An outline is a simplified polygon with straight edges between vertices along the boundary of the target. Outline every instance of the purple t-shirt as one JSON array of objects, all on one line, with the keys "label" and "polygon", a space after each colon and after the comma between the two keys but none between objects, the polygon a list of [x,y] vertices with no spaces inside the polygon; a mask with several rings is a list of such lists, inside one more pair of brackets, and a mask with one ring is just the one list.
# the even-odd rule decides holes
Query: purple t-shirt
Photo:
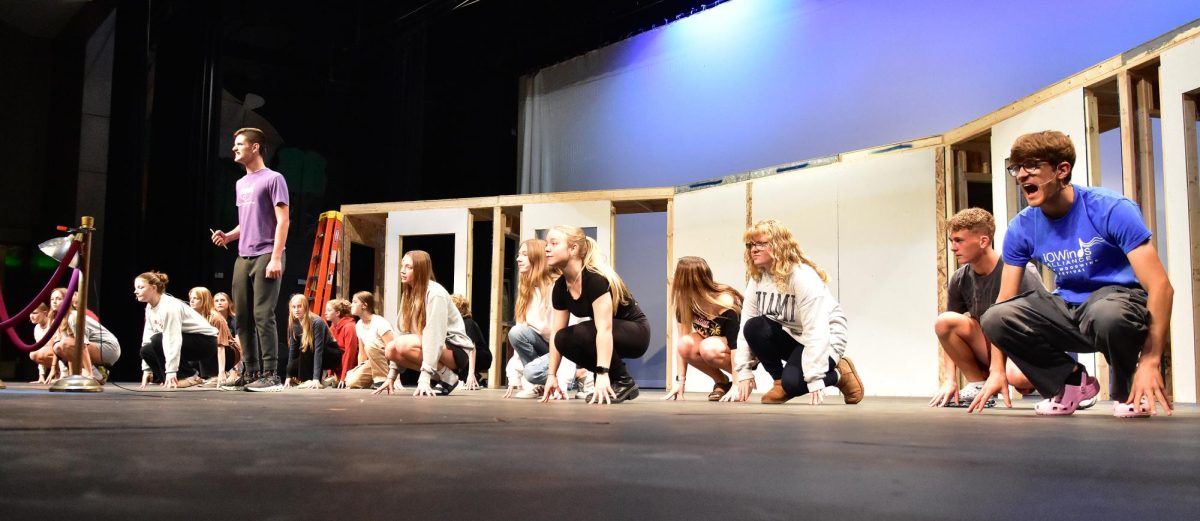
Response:
[{"label": "purple t-shirt", "polygon": [[239,256],[256,256],[271,253],[274,243],[275,229],[277,222],[274,211],[275,207],[280,205],[289,206],[289,195],[286,181],[281,174],[268,168],[264,168],[255,172],[247,174],[236,182],[236,204],[238,208],[240,235],[238,242]]}]

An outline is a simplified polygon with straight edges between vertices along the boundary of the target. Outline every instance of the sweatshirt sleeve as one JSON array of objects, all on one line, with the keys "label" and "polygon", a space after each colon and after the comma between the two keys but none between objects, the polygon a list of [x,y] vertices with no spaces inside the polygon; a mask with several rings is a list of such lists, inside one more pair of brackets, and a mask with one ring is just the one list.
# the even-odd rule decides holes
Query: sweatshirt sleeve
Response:
[{"label": "sweatshirt sleeve", "polygon": [[447,295],[440,292],[430,292],[426,295],[426,310],[425,325],[422,334],[422,348],[423,358],[421,370],[421,378],[431,378],[436,371],[438,362],[445,344],[447,334],[448,314],[448,306],[451,305]]},{"label": "sweatshirt sleeve", "polygon": [[165,296],[159,306],[168,308],[160,310],[163,321],[163,346],[166,374],[171,375],[177,373],[180,361],[180,356],[182,341],[182,315],[186,310],[179,301],[167,302]]},{"label": "sweatshirt sleeve", "polygon": [[810,391],[815,391],[825,388],[823,381],[829,369],[828,360],[831,354],[830,313],[834,303],[826,301],[831,297],[826,289],[823,281],[813,271],[797,267],[791,282],[795,287],[797,299],[797,313],[796,320],[801,329],[798,341],[804,347],[801,358],[804,377]]},{"label": "sweatshirt sleeve", "polygon": [[748,283],[744,293],[745,299],[743,305],[734,355],[734,371],[738,373],[738,381],[754,379],[751,367],[752,353],[746,339],[744,329],[748,320],[760,315],[756,293],[757,283],[753,278]]}]

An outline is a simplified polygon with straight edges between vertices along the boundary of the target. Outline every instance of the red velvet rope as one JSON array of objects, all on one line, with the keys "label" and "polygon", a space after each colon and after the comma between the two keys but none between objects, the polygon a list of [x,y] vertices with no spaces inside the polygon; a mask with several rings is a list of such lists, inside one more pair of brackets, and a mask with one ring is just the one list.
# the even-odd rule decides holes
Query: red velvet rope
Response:
[{"label": "red velvet rope", "polygon": [[67,270],[69,265],[79,250],[81,245],[80,241],[74,240],[69,249],[51,278],[42,290],[28,305],[15,315],[9,316],[3,302],[3,295],[1,290],[0,293],[0,329],[10,328],[19,322],[22,318],[26,318],[36,307],[39,303],[44,302],[48,299],[53,290]]},{"label": "red velvet rope", "polygon": [[[54,319],[48,328],[46,334],[31,345],[23,342],[12,327],[4,328],[9,338],[15,346],[24,351],[30,351],[41,348],[54,336],[49,332],[57,330],[70,311],[70,302],[77,288],[81,275],[81,271],[74,268],[72,276],[62,303],[59,308]],[[0,313],[8,314],[1,298],[0,300]]]}]

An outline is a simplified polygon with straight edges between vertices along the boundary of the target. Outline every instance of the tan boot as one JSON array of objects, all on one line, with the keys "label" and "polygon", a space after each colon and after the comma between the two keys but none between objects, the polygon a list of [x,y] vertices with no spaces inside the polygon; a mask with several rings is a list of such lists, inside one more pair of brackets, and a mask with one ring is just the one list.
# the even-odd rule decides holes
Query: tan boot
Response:
[{"label": "tan boot", "polygon": [[781,380],[775,380],[772,388],[762,396],[761,403],[766,404],[782,404],[795,397],[795,396],[787,393],[782,386]]},{"label": "tan boot", "polygon": [[856,372],[854,365],[848,358],[843,356],[837,365],[839,376],[837,384],[836,384],[842,395],[846,404],[856,404],[862,401],[864,394],[864,388],[862,383]]}]

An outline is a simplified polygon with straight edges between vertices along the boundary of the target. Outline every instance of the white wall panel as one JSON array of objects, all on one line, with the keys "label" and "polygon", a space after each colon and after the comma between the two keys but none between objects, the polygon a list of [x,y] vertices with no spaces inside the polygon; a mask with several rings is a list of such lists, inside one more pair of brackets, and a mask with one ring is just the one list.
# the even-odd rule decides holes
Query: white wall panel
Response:
[{"label": "white wall panel", "polygon": [[1193,316],[1192,280],[1196,264],[1191,255],[1188,191],[1188,173],[1185,167],[1185,147],[1197,145],[1186,143],[1183,132],[1187,125],[1196,126],[1196,121],[1185,121],[1182,117],[1182,94],[1200,89],[1200,40],[1193,40],[1163,52],[1159,72],[1161,103],[1162,153],[1166,218],[1160,233],[1166,232],[1168,275],[1175,289],[1171,326],[1172,360],[1175,399],[1182,402],[1197,402],[1196,361],[1198,344]]},{"label": "white wall panel", "polygon": [[469,211],[465,208],[453,208],[451,209],[438,209],[389,212],[386,227],[384,282],[385,291],[383,315],[394,325],[396,324],[396,311],[398,307],[400,288],[399,269],[403,253],[401,249],[401,238],[405,236],[454,234],[454,264],[453,287],[447,289],[452,293],[469,294],[466,282],[468,241],[470,240]]}]

